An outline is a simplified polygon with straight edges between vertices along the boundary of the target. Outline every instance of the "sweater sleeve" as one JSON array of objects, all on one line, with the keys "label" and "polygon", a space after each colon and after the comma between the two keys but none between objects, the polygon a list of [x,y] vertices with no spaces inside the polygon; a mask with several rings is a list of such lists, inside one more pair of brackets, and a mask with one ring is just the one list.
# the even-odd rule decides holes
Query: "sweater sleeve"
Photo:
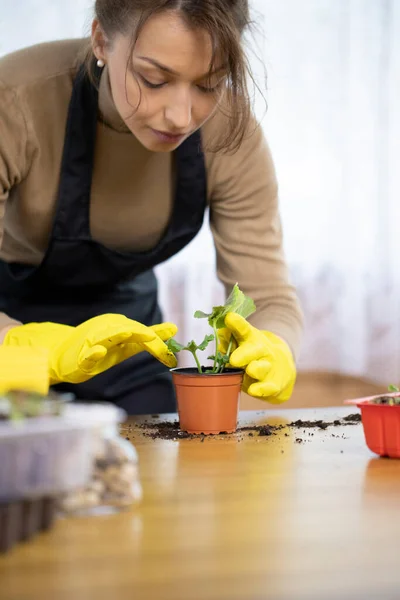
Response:
[{"label": "sweater sleeve", "polygon": [[[24,117],[19,105],[18,99],[13,90],[5,86],[0,79],[0,244],[2,246],[4,230],[4,219],[7,200],[11,189],[20,183],[28,169],[28,142],[27,129]],[[2,340],[1,332],[7,328],[21,324],[9,317],[4,313],[0,312],[0,344]],[[1,291],[1,281],[0,283],[0,293]]]},{"label": "sweater sleeve", "polygon": [[260,126],[255,126],[235,153],[216,155],[211,164],[209,195],[210,209],[210,224],[216,249],[217,274],[228,293],[236,281],[242,290],[254,300],[257,310],[248,320],[259,329],[271,331],[285,340],[297,358],[303,325],[303,317],[296,291],[290,281],[283,248],[283,239],[279,209],[277,180],[271,154]]}]

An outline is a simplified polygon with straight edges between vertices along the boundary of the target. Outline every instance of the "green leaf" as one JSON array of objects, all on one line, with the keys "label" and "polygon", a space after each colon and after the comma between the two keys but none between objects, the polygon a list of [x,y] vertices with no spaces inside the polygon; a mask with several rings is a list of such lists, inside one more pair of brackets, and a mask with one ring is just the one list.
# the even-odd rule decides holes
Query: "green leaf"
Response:
[{"label": "green leaf", "polygon": [[169,350],[174,353],[177,353],[185,349],[185,347],[181,344],[172,338],[168,340],[165,343]]},{"label": "green leaf", "polygon": [[236,282],[225,304],[225,309],[226,313],[230,312],[234,312],[238,314],[244,318],[246,318],[256,311],[256,308],[253,300],[249,297],[244,294],[240,289]]},{"label": "green leaf", "polygon": [[[229,356],[225,354],[223,354],[219,351],[218,350],[216,357],[217,362],[220,366],[225,365],[229,362]],[[208,356],[207,359],[210,360],[214,361],[215,359],[215,355],[210,355],[212,356]]]},{"label": "green leaf", "polygon": [[223,307],[214,307],[212,315],[212,321],[215,325],[217,329],[225,327],[224,319],[229,312],[233,312],[245,318],[246,318],[255,312],[256,308],[253,300],[241,291],[237,283],[236,282]]},{"label": "green leaf", "polygon": [[194,317],[199,319],[203,318],[207,318],[207,319],[211,316],[211,312],[210,314],[205,313],[202,311],[199,310],[194,313]]},{"label": "green leaf", "polygon": [[211,313],[206,313],[199,310],[194,313],[194,318],[207,318],[210,326],[214,328],[214,326],[218,329],[225,327],[224,320],[228,312],[234,312],[245,318],[246,318],[255,312],[256,308],[252,299],[244,294],[240,289],[237,283],[236,283],[223,306],[214,306]]},{"label": "green leaf", "polygon": [[210,342],[214,340],[214,335],[212,334],[208,335],[206,335],[203,341],[198,347],[199,350],[204,351],[207,347]]},{"label": "green leaf", "polygon": [[194,352],[198,349],[196,342],[193,340],[192,339],[184,348],[184,349],[189,351],[193,353]]},{"label": "green leaf", "polygon": [[388,391],[391,392],[399,392],[399,388],[397,386],[390,384],[388,387]]},{"label": "green leaf", "polygon": [[[222,354],[218,349],[216,357],[218,362],[222,363],[223,362],[225,363],[229,361],[229,357],[225,354]],[[213,360],[215,359],[215,355],[211,355],[213,356],[209,356],[208,359]]]}]

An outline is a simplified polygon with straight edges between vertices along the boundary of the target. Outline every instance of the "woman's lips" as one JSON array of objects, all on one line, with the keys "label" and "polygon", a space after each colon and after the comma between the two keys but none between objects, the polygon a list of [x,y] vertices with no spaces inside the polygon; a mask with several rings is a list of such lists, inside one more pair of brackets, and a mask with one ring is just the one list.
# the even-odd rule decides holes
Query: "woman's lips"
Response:
[{"label": "woman's lips", "polygon": [[158,139],[160,141],[163,143],[177,143],[183,140],[187,134],[183,134],[177,135],[153,129],[151,129],[153,133]]}]

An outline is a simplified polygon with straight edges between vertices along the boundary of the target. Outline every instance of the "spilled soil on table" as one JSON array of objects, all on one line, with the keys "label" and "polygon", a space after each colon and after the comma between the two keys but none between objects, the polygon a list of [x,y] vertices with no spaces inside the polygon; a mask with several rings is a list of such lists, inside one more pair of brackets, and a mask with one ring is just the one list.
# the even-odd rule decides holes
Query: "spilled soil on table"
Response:
[{"label": "spilled soil on table", "polygon": [[[201,439],[202,442],[206,438],[223,438],[228,435],[238,437],[240,442],[245,437],[267,437],[272,436],[285,429],[302,430],[311,437],[315,435],[312,430],[324,430],[341,426],[355,425],[361,422],[361,414],[351,414],[346,417],[329,422],[320,420],[310,421],[306,421],[298,420],[287,424],[273,425],[263,424],[265,425],[253,426],[249,425],[238,428],[235,433],[229,434],[222,432],[216,435],[192,434],[179,430],[179,421],[169,422],[155,422],[147,420],[135,426],[143,430],[143,435],[155,439],[171,440],[188,439]],[[130,435],[134,433],[132,425],[129,425],[128,430],[124,432],[127,439],[130,439]],[[303,439],[297,437],[295,441],[298,443],[303,443]],[[344,437],[333,433],[331,437]],[[290,435],[285,432],[285,436]]]}]

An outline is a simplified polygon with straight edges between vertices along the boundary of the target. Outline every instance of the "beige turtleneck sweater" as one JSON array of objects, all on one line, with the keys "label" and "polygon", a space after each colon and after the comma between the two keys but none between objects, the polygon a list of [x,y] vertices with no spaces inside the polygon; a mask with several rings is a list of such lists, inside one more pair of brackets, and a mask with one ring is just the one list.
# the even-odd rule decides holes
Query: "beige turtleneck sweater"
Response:
[{"label": "beige turtleneck sweater", "polygon": [[[38,45],[3,57],[0,64],[0,260],[38,265],[43,258],[48,244],[55,207],[67,114],[78,57],[86,40],[67,40]],[[275,171],[269,150],[260,126],[249,135],[234,154],[205,152],[210,223],[216,250],[218,276],[229,291],[235,282],[256,302],[257,312],[249,319],[255,326],[272,331],[286,340],[297,355],[302,327],[301,312],[294,288],[290,285],[283,250]],[[98,123],[90,205],[90,224],[92,238],[111,248],[126,250],[146,250],[155,245],[165,230],[172,211],[172,154],[151,152],[143,147],[125,126],[113,103],[106,68],[100,81],[99,100],[100,118]],[[217,113],[201,130],[205,148],[223,125],[223,116]],[[0,314],[0,331],[13,324],[12,315]]]}]

